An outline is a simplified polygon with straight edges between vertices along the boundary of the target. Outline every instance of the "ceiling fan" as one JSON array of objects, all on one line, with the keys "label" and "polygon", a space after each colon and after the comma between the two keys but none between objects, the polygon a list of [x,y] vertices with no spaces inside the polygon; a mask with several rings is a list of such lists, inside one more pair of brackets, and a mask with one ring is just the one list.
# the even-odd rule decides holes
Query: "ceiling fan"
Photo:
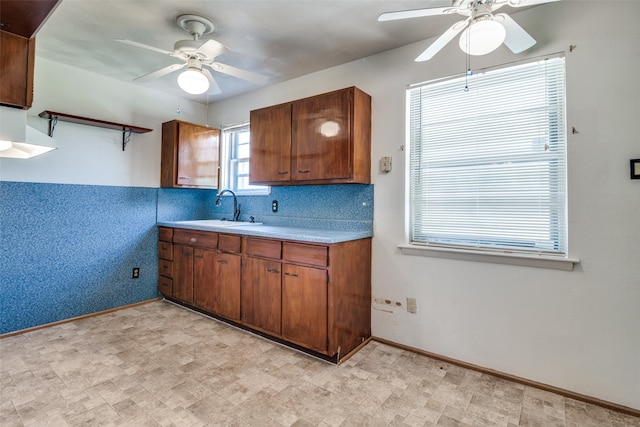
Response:
[{"label": "ceiling fan", "polygon": [[508,15],[504,13],[494,14],[495,11],[506,5],[514,7],[522,7],[558,1],[560,0],[452,0],[452,7],[428,8],[384,13],[379,16],[378,21],[386,21],[420,17],[452,14],[456,13],[467,17],[466,19],[456,22],[428,47],[415,61],[417,62],[429,60],[462,31],[459,42],[460,48],[466,53],[472,55],[483,55],[494,50],[503,43],[514,53],[519,53],[533,46],[537,42],[527,32]]},{"label": "ceiling fan", "polygon": [[184,14],[176,17],[175,21],[178,26],[192,36],[192,40],[180,40],[175,43],[173,52],[129,40],[123,39],[115,39],[116,41],[171,56],[183,61],[183,63],[174,64],[138,77],[133,81],[143,81],[161,77],[170,73],[186,68],[178,77],[178,84],[186,92],[192,94],[201,94],[208,91],[212,94],[222,93],[210,70],[212,70],[258,84],[264,84],[269,79],[265,76],[215,61],[215,58],[230,51],[228,47],[221,43],[211,39],[203,43],[200,39],[203,35],[211,33],[215,27],[210,20],[201,16],[190,14]]}]

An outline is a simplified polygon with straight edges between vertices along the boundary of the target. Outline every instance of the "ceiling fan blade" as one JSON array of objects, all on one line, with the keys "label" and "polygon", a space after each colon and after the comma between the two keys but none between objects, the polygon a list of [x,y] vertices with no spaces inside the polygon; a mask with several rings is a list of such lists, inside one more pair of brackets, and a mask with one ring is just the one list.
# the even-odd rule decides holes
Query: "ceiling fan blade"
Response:
[{"label": "ceiling fan blade", "polygon": [[124,39],[116,39],[114,40],[125,44],[127,44],[149,50],[168,55],[175,56],[174,52],[172,52],[158,48],[157,48],[133,41]]},{"label": "ceiling fan blade", "polygon": [[217,62],[214,62],[210,64],[206,64],[214,70],[219,72],[261,85],[267,83],[268,77],[255,73],[241,69],[228,65]]},{"label": "ceiling fan blade", "polygon": [[379,22],[412,18],[418,17],[433,16],[448,13],[448,9],[449,10],[453,9],[450,6],[445,8],[436,8],[418,9],[402,11],[389,12],[381,14],[378,18]]},{"label": "ceiling fan blade", "polygon": [[212,60],[216,57],[225,53],[229,52],[231,50],[227,46],[212,39],[210,39],[197,49],[195,53],[200,53],[204,55],[208,58]]},{"label": "ceiling fan blade", "polygon": [[561,0],[508,0],[509,6],[516,7],[521,7],[530,6],[547,3],[559,1]]},{"label": "ceiling fan blade", "polygon": [[134,81],[145,81],[161,77],[165,75],[183,68],[189,64],[185,63],[183,64],[173,64],[156,71],[140,76],[134,79]]},{"label": "ceiling fan blade", "polygon": [[209,94],[214,95],[222,93],[222,92],[219,86],[210,72],[205,68],[203,68],[202,71],[205,76],[206,76],[210,83],[210,87],[208,91],[206,92]]},{"label": "ceiling fan blade", "polygon": [[502,23],[506,31],[506,37],[503,43],[514,53],[519,53],[531,47],[536,44],[536,40],[530,35],[515,21],[507,14],[502,13],[494,15],[494,19]]},{"label": "ceiling fan blade", "polygon": [[419,56],[415,60],[415,62],[420,62],[429,60],[443,48],[455,37],[462,31],[466,28],[471,18],[461,21],[456,22],[437,39]]}]

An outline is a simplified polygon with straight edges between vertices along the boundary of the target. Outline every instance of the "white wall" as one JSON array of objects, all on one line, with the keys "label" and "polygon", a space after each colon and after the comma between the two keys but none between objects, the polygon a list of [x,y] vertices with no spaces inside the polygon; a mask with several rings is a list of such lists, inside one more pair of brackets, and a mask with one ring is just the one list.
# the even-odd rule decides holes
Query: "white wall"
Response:
[{"label": "white wall", "polygon": [[[41,58],[36,56],[33,106],[28,111],[28,124],[43,132],[47,132],[47,120],[37,117],[42,111],[46,110],[154,129],[146,134],[133,134],[123,153],[122,148],[122,133],[117,131],[61,122],[56,127],[54,133],[59,149],[28,160],[0,158],[0,180],[8,181],[148,187],[159,187],[160,177],[161,123],[175,119],[201,123],[206,122],[206,105],[181,99],[129,83],[109,78]],[[176,114],[179,105],[182,113]]]},{"label": "white wall", "polygon": [[[471,59],[473,68],[478,68],[566,50],[568,97],[568,128],[575,127],[579,133],[569,135],[569,234],[570,256],[582,260],[573,272],[401,255],[396,245],[406,242],[404,227],[405,153],[399,149],[405,141],[405,85],[464,72],[465,60],[455,41],[426,64],[412,61],[431,41],[418,43],[273,86],[214,105],[210,112],[210,121],[224,123],[247,121],[252,109],[354,85],[373,96],[372,178],[375,185],[373,280],[373,295],[405,303],[405,297],[417,298],[418,314],[408,314],[404,306],[389,313],[372,307],[373,332],[375,336],[627,406],[640,409],[640,181],[629,180],[629,158],[640,158],[638,123],[640,116],[640,96],[637,86],[637,72],[640,68],[640,3],[624,1],[590,2],[565,1],[541,6],[514,14],[514,18],[538,40],[538,44],[524,54],[513,55],[504,47],[485,57]],[[376,171],[380,156],[393,156],[393,172],[384,175]],[[574,52],[569,52],[569,45],[576,45]]]}]

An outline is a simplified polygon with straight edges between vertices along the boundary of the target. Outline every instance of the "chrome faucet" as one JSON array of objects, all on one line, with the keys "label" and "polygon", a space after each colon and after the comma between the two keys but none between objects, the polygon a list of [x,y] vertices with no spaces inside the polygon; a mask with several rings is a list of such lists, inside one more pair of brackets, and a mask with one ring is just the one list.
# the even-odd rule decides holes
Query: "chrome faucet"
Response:
[{"label": "chrome faucet", "polygon": [[224,189],[218,193],[217,198],[215,204],[216,206],[220,206],[221,202],[221,198],[223,194],[228,193],[230,193],[233,197],[234,208],[233,217],[232,221],[238,221],[240,216],[240,209],[241,205],[237,203],[237,199],[235,193],[232,191],[228,189]]}]

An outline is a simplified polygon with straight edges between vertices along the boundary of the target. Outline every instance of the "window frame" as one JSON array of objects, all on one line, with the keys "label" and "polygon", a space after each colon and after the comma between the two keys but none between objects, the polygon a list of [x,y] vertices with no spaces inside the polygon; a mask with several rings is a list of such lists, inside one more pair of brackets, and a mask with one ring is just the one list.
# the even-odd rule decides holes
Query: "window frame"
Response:
[{"label": "window frame", "polygon": [[[421,182],[412,179],[412,131],[411,91],[426,85],[437,85],[443,82],[460,80],[464,86],[464,77],[459,75],[408,86],[406,92],[407,105],[406,136],[408,150],[406,152],[406,224],[405,231],[407,243],[398,246],[402,254],[492,262],[569,270],[573,270],[573,265],[579,261],[568,256],[568,232],[567,197],[568,192],[567,183],[567,166],[566,105],[566,95],[564,95],[562,117],[562,129],[565,133],[563,138],[564,162],[563,168],[564,190],[564,237],[565,247],[563,253],[535,250],[518,250],[514,247],[496,247],[496,243],[487,245],[479,244],[475,245],[454,243],[467,240],[471,241],[470,236],[461,237],[450,242],[424,241],[413,241],[414,233],[414,212],[412,188],[412,182]],[[562,59],[562,66],[565,67],[564,54],[560,53],[551,56],[533,58],[501,66],[478,70],[477,74],[524,65],[532,65],[548,58],[555,58]],[[563,68],[564,88],[566,92],[566,69]],[[548,218],[548,227],[553,226],[552,213]],[[550,124],[550,132],[553,130]]]},{"label": "window frame", "polygon": [[[230,189],[238,196],[265,195],[271,194],[271,190],[270,186],[266,186],[248,185],[255,188],[238,188],[238,163],[246,162],[248,166],[249,157],[238,158],[237,150],[238,151],[236,134],[240,132],[250,132],[249,122],[221,127],[221,133],[222,139],[220,158],[220,183],[219,190],[226,189]],[[247,151],[250,145],[250,137],[247,143]],[[247,173],[240,175],[248,177],[248,170]]]}]

